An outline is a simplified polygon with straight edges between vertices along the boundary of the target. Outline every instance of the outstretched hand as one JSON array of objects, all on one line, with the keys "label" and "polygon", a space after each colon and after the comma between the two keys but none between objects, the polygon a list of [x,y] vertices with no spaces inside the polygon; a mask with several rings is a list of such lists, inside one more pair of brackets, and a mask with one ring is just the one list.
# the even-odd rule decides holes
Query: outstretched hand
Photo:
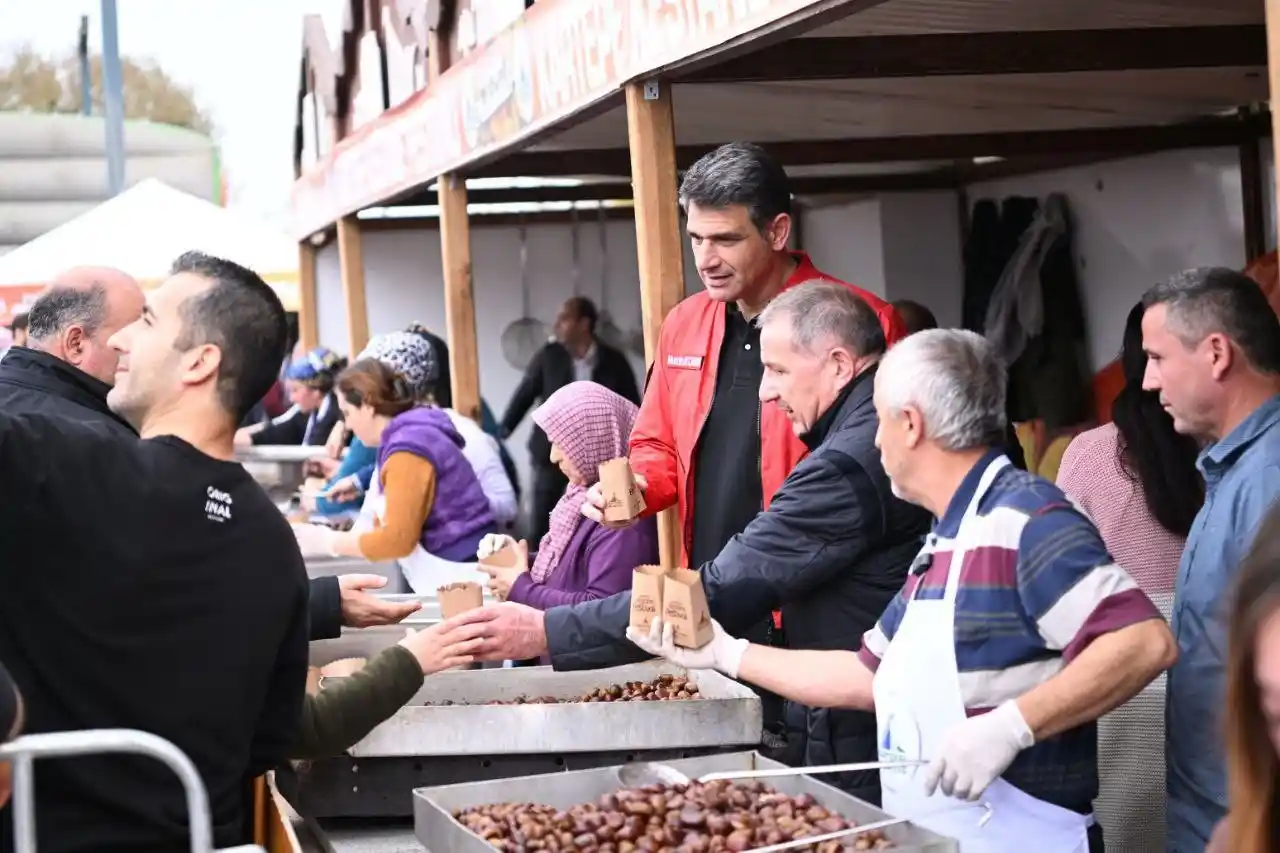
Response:
[{"label": "outstretched hand", "polygon": [[372,595],[369,591],[384,588],[388,578],[374,574],[349,574],[338,577],[341,600],[342,624],[347,627],[364,628],[398,623],[420,609],[422,604],[417,600],[399,602],[382,599]]}]

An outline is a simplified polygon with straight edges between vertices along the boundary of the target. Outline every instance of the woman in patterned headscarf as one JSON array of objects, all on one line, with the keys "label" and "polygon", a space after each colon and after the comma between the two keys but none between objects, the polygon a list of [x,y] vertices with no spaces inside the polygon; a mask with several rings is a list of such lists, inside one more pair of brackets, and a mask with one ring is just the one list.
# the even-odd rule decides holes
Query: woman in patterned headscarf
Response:
[{"label": "woman in patterned headscarf", "polygon": [[378,360],[405,378],[417,399],[425,405],[439,405],[465,441],[463,452],[479,480],[500,529],[507,529],[518,514],[517,496],[500,455],[496,440],[484,432],[480,425],[450,407],[440,404],[435,395],[441,379],[440,364],[429,338],[413,332],[394,332],[375,337],[360,356]]},{"label": "woman in patterned headscarf", "polygon": [[570,482],[551,514],[549,531],[542,539],[530,565],[526,546],[502,535],[487,536],[481,543],[478,557],[482,559],[511,544],[522,559],[512,568],[479,567],[490,575],[489,587],[495,594],[540,609],[607,597],[630,587],[632,570],[638,565],[658,562],[657,524],[652,517],[624,529],[612,530],[583,518],[580,511],[589,487],[597,481],[599,464],[628,454],[629,438],[638,410],[630,401],[594,382],[576,381],[557,390],[533,414],[533,421],[546,432],[552,444],[551,457]]}]

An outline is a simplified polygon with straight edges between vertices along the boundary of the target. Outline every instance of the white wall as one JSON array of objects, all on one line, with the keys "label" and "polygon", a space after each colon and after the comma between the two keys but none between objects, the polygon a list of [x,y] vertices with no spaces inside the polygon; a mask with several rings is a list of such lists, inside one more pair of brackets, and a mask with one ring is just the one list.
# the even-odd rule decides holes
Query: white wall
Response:
[{"label": "white wall", "polygon": [[885,262],[882,240],[879,198],[871,197],[848,202],[808,207],[803,212],[803,233],[804,247],[820,270],[841,280],[849,282],[883,297],[886,291]]},{"label": "white wall", "polygon": [[888,194],[806,209],[804,216],[804,241],[820,270],[890,300],[911,299],[928,306],[943,326],[959,324],[962,288],[960,209],[957,193],[948,191]]},{"label": "white wall", "polygon": [[[971,202],[983,198],[1000,199],[1010,195],[1029,195],[1042,198],[1053,191],[1066,194],[1074,219],[1076,264],[1089,324],[1091,357],[1095,368],[1105,365],[1118,354],[1126,314],[1147,288],[1174,273],[1190,267],[1219,265],[1239,269],[1246,264],[1243,230],[1242,198],[1238,153],[1234,148],[1168,152],[1096,165],[972,185],[967,191]],[[1268,191],[1266,208],[1274,208],[1274,191]],[[1274,234],[1267,245],[1274,247]],[[1263,174],[1270,176],[1269,164]]]},{"label": "white wall", "polygon": [[[371,335],[401,329],[416,320],[444,337],[445,320],[439,231],[425,230],[364,231],[363,238],[367,308]],[[520,250],[518,226],[472,226],[471,239],[482,396],[499,418],[522,375],[504,359],[500,343],[503,329],[523,316],[520,283]],[[602,298],[601,261],[598,226],[594,219],[580,224],[580,292],[607,310],[624,333],[641,330],[635,230],[632,221],[607,222],[607,298]],[[571,228],[566,224],[532,224],[528,226],[527,278],[533,315],[549,325],[564,300],[573,294]],[[336,244],[320,250],[317,267],[317,297],[321,343],[343,353],[349,350]],[[530,421],[527,417],[507,445],[528,484],[527,442]],[[701,287],[686,248],[685,273],[688,293]],[[630,352],[638,383],[643,381],[643,354]]]}]

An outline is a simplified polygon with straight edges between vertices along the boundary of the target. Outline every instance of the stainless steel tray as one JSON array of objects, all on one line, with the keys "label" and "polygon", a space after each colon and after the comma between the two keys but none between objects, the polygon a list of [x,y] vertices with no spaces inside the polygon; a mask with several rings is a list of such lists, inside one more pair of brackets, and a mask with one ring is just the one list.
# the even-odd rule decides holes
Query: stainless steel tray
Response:
[{"label": "stainless steel tray", "polygon": [[256,445],[235,448],[235,457],[240,462],[254,462],[300,464],[309,460],[323,458],[328,454],[324,445]]},{"label": "stainless steel tray", "polygon": [[353,757],[382,757],[603,752],[750,745],[759,744],[762,733],[762,711],[759,697],[748,688],[711,670],[691,673],[704,699],[676,701],[487,706],[482,704],[428,705],[424,703],[446,701],[474,703],[528,696],[577,697],[597,687],[630,681],[649,681],[661,674],[686,674],[685,670],[663,660],[596,671],[556,672],[549,667],[444,672],[429,677],[413,700],[348,751]]},{"label": "stainless steel tray", "polygon": [[[565,809],[577,804],[589,802],[620,788],[614,767],[500,780],[421,788],[413,790],[415,835],[429,853],[493,853],[493,848],[453,819],[453,812],[467,807],[506,802],[535,802]],[[865,824],[889,818],[884,811],[811,777],[794,776],[766,780],[772,787],[789,795],[810,794],[825,807],[856,823]],[[746,769],[776,768],[784,766],[753,752],[740,752],[671,761],[671,765],[694,777],[711,772]],[[909,823],[884,829],[886,836],[895,843],[894,853],[955,853],[960,849],[956,842]]]},{"label": "stainless steel tray", "polygon": [[381,594],[403,595],[410,592],[399,566],[395,561],[373,562],[350,558],[330,558],[315,557],[305,559],[309,579],[350,574],[375,574],[388,578],[387,585],[382,589]]}]

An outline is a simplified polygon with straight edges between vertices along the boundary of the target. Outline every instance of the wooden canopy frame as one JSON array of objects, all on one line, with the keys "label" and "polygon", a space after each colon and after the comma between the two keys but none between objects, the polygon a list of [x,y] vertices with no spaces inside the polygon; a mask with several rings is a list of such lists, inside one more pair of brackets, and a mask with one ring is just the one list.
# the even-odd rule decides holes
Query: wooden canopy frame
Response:
[{"label": "wooden canopy frame", "polygon": [[[539,0],[489,43],[453,64],[447,56],[453,3],[427,0],[350,0],[346,29],[335,46],[310,19],[304,23],[303,91],[329,110],[337,142],[312,169],[301,172],[303,132],[297,134],[296,232],[303,248],[301,332],[310,345],[316,338],[313,240],[336,224],[351,347],[368,338],[357,212],[371,206],[438,203],[454,396],[461,412],[478,414],[479,389],[467,204],[471,202],[620,199],[633,201],[647,360],[664,316],[684,296],[683,255],[676,192],[679,171],[717,144],[737,138],[765,143],[792,172],[797,196],[963,187],[970,182],[1170,149],[1231,146],[1240,149],[1248,252],[1261,250],[1263,224],[1258,140],[1272,132],[1267,90],[1279,84],[1280,0],[1266,0],[1265,12],[1250,0],[888,0],[727,0],[714,6],[690,0],[635,5],[627,0]],[[422,37],[431,71],[427,87],[362,127],[349,128],[351,93],[363,86],[353,52],[367,23],[381,21],[386,8]],[[588,182],[571,187],[470,190],[467,177],[579,176]],[[669,511],[662,521],[663,561],[678,559],[677,526]]]}]

